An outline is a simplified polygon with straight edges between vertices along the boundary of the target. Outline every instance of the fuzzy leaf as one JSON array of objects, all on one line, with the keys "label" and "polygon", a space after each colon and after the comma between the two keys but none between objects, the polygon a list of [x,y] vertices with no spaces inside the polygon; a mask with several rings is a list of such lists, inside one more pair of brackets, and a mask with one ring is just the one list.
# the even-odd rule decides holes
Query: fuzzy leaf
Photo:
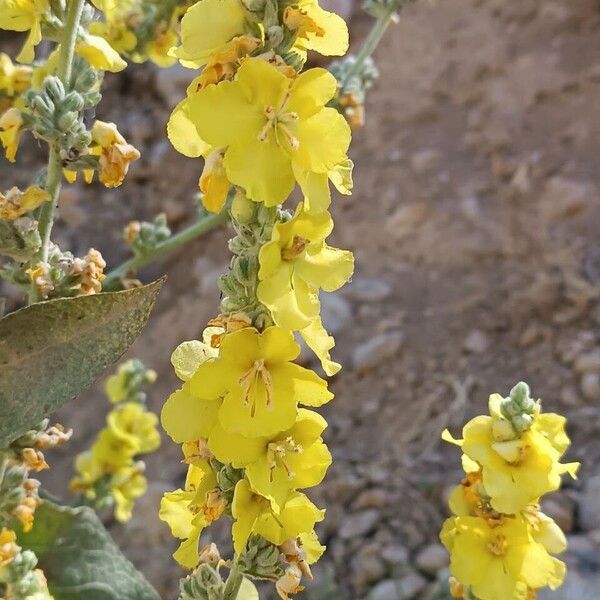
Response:
[{"label": "fuzzy leaf", "polygon": [[95,381],[104,371],[124,354],[143,329],[163,282],[160,280],[146,286],[131,290],[47,301],[24,308],[0,319],[0,448],[5,446],[41,421],[66,402],[78,395]]},{"label": "fuzzy leaf", "polygon": [[35,552],[39,560],[39,565],[48,580],[49,589],[55,600],[149,600],[159,600],[158,594],[135,567],[124,557],[93,510],[87,507],[74,508],[59,506],[47,500],[36,510],[33,530],[19,535],[18,544]]}]

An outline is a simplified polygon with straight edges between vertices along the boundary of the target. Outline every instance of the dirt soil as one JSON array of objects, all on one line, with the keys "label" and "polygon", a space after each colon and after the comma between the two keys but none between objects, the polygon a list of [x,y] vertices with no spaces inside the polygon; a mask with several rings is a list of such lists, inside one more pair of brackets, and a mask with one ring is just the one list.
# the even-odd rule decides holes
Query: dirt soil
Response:
[{"label": "dirt soil", "polygon": [[[438,439],[445,426],[456,432],[465,419],[485,410],[489,393],[506,393],[518,380],[527,380],[546,408],[567,414],[574,444],[569,458],[584,461],[582,478],[555,496],[548,509],[571,534],[573,549],[567,558],[580,588],[568,587],[552,596],[557,599],[594,598],[600,541],[599,459],[600,455],[600,248],[597,241],[600,233],[600,3],[596,0],[423,0],[407,8],[400,23],[391,29],[375,55],[382,75],[368,97],[366,126],[355,133],[351,155],[356,164],[354,197],[337,199],[332,208],[337,227],[331,243],[355,251],[358,266],[354,281],[345,291],[324,301],[326,322],[337,333],[337,356],[347,368],[332,383],[337,399],[324,410],[331,424],[326,436],[336,461],[316,497],[329,511],[321,533],[330,550],[316,573],[322,582],[331,571],[339,585],[327,594],[322,586],[312,598],[349,599],[441,598],[437,581],[442,578],[446,561],[436,545],[448,488],[460,480],[459,453]],[[57,240],[80,254],[93,245],[114,265],[126,255],[117,234],[130,218],[147,218],[164,209],[174,230],[193,219],[192,195],[201,164],[178,155],[164,139],[163,130],[170,108],[183,93],[185,81],[179,68],[160,74],[151,67],[134,67],[128,74],[111,77],[97,117],[113,121],[144,154],[121,189],[71,187],[64,191]],[[160,373],[151,395],[151,404],[157,411],[176,384],[167,360],[179,341],[196,337],[219,305],[215,277],[228,266],[227,232],[218,230],[143,273],[145,281],[165,272],[170,276],[148,328],[131,352]],[[127,526],[110,526],[127,553],[167,599],[175,598],[180,571],[168,556],[175,545],[156,515],[161,492],[182,485],[184,470],[177,447],[166,438],[160,451],[148,460],[149,491]],[[73,444],[50,457],[54,466],[46,481],[60,494],[70,475],[71,454],[88,446],[108,407],[98,388],[60,412],[60,421],[75,428]],[[16,173],[0,164],[3,182],[20,183],[39,156],[33,145]],[[355,48],[368,31],[370,18],[357,9],[350,25]]]}]

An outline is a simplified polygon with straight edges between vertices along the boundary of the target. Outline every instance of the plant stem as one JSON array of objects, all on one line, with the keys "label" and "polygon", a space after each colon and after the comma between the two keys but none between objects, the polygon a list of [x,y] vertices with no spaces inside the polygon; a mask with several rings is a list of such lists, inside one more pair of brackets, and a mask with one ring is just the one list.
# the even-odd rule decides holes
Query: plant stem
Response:
[{"label": "plant stem", "polygon": [[[50,146],[48,159],[46,188],[50,196],[50,200],[41,207],[38,220],[38,227],[42,243],[38,259],[45,262],[48,258],[52,229],[54,222],[57,205],[61,187],[62,173],[62,164],[59,145],[54,143]],[[61,80],[67,90],[69,89],[75,48],[81,18],[85,0],[70,0],[59,53],[57,75]],[[29,304],[33,303],[39,299],[36,285],[32,284],[29,294]]]},{"label": "plant stem", "polygon": [[369,34],[363,43],[354,63],[348,72],[342,84],[342,91],[354,77],[359,74],[366,61],[374,52],[384,35],[388,27],[394,20],[396,10],[400,7],[401,3],[397,3],[381,9],[381,12],[377,18]]},{"label": "plant stem", "polygon": [[167,240],[157,245],[152,251],[138,255],[126,261],[111,271],[107,276],[103,283],[103,289],[107,291],[115,287],[121,277],[132,271],[136,271],[160,258],[164,257],[188,242],[193,240],[225,223],[228,218],[228,209],[227,207],[219,213],[208,215]]},{"label": "plant stem", "polygon": [[238,557],[235,558],[225,585],[223,593],[223,600],[236,600],[243,581],[243,574],[239,567],[239,562]]}]

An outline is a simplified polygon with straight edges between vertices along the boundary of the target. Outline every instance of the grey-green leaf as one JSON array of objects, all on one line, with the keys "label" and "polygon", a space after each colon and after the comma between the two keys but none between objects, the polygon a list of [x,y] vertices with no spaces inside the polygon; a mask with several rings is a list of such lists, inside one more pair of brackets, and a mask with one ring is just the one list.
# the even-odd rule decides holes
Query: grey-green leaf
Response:
[{"label": "grey-green leaf", "polygon": [[18,544],[35,552],[39,560],[39,565],[48,580],[49,589],[56,600],[159,600],[159,595],[141,574],[122,554],[93,510],[87,507],[74,508],[59,506],[49,501],[45,501],[36,511],[33,530],[19,535]]},{"label": "grey-green leaf", "polygon": [[125,291],[54,300],[33,305],[10,314],[0,320],[0,447],[4,447],[45,418],[67,401],[77,396],[123,355],[143,329],[163,282],[160,280],[146,286]]}]

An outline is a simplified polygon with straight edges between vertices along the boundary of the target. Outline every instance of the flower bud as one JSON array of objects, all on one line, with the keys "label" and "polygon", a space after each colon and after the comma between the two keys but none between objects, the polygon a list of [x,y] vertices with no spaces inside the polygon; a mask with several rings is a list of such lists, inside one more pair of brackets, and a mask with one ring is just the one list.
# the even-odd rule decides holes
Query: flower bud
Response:
[{"label": "flower bud", "polygon": [[256,207],[256,203],[248,199],[244,192],[239,189],[237,189],[232,202],[231,209],[231,216],[239,223],[244,224],[248,223],[253,219]]},{"label": "flower bud", "polygon": [[510,421],[503,419],[494,419],[492,426],[492,434],[495,441],[500,442],[511,440],[514,440],[517,436],[514,428]]}]

